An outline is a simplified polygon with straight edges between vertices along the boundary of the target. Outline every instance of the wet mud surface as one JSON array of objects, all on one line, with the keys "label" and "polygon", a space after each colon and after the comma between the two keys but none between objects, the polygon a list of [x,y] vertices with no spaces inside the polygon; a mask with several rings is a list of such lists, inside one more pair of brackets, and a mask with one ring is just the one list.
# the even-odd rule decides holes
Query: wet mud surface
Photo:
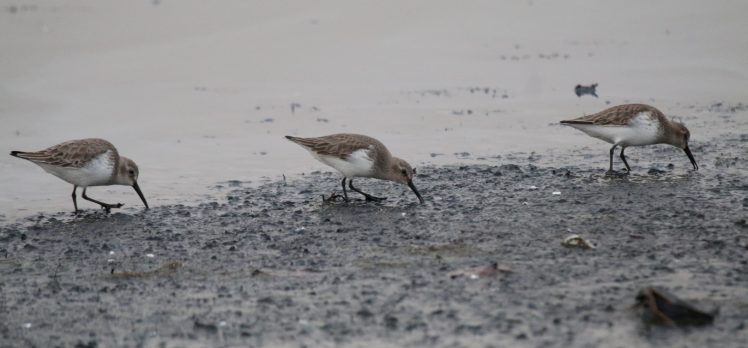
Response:
[{"label": "wet mud surface", "polygon": [[[501,160],[485,165],[419,167],[416,183],[427,202],[421,206],[407,187],[373,180],[357,179],[359,189],[390,198],[382,204],[362,201],[323,203],[321,196],[340,189],[338,174],[313,172],[293,180],[272,182],[254,188],[237,180],[221,184],[215,200],[192,206],[158,206],[146,212],[133,209],[108,215],[92,209],[77,218],[68,213],[38,216],[0,227],[0,343],[1,347],[98,346],[156,347],[251,346],[326,347],[330,346],[543,347],[584,346],[743,346],[748,345],[748,235],[745,136],[729,135],[691,146],[702,169],[694,173],[682,152],[666,145],[631,151],[632,175],[606,176],[607,147],[587,149],[568,154],[569,163],[582,160],[589,165],[560,167],[534,166],[530,160]],[[713,324],[698,328],[649,327],[633,307],[638,291],[651,286],[665,289],[703,311],[719,310]],[[560,242],[574,233],[594,244],[594,249],[563,247]]]}]

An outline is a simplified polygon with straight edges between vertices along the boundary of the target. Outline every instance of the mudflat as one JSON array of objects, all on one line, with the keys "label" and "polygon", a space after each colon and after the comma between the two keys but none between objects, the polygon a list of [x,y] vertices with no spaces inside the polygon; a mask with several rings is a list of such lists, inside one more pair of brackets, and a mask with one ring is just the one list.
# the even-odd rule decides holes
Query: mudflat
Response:
[{"label": "mudflat", "polygon": [[[291,346],[419,346],[456,347],[541,346],[708,346],[735,347],[748,345],[748,282],[747,191],[744,134],[692,144],[702,169],[696,173],[678,148],[659,146],[630,152],[629,156],[649,159],[646,165],[635,164],[631,176],[605,176],[606,151],[575,151],[567,157],[595,158],[601,166],[539,166],[523,153],[502,164],[420,167],[416,182],[427,201],[421,206],[407,187],[373,180],[358,180],[362,190],[390,197],[385,203],[355,201],[323,203],[321,196],[338,190],[339,175],[320,171],[254,186],[234,180],[213,187],[215,198],[194,206],[162,205],[145,212],[137,209],[109,215],[92,209],[79,217],[68,213],[40,214],[0,228],[1,346]],[[637,291],[650,285],[664,288],[706,311],[719,310],[714,324],[693,329],[645,325],[634,306]],[[596,246],[592,250],[564,247],[560,242],[576,233]],[[470,272],[475,268],[489,269],[496,262],[496,272]]]}]

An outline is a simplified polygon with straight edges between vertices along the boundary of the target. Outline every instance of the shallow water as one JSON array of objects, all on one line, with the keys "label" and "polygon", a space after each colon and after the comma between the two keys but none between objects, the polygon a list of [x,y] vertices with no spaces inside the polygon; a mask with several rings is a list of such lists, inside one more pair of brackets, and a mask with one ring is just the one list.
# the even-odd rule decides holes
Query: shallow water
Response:
[{"label": "shallow water", "polygon": [[[447,3],[419,2],[372,7],[357,3],[340,2],[323,6],[278,2],[263,4],[232,1],[209,5],[199,1],[61,4],[54,1],[33,1],[22,6],[7,0],[0,5],[0,115],[0,152],[40,149],[72,138],[101,137],[112,141],[123,155],[133,158],[141,168],[141,185],[151,205],[194,204],[213,195],[212,186],[231,179],[256,183],[325,168],[283,135],[317,136],[336,132],[358,132],[375,136],[415,166],[470,163],[503,164],[530,157],[535,164],[604,167],[608,146],[575,130],[558,126],[557,121],[627,102],[647,102],[683,119],[691,128],[696,146],[724,135],[738,136],[748,127],[745,106],[730,111],[748,99],[743,90],[748,80],[745,3],[704,4],[669,1],[614,5],[586,1],[554,2],[478,3],[456,7]],[[69,185],[20,160],[0,155],[0,217],[8,221],[33,214],[72,210]],[[140,202],[129,187],[91,188],[90,195],[108,202],[124,202],[128,212],[139,212]],[[599,98],[575,96],[574,85],[597,82]],[[629,17],[654,25],[631,28]],[[646,170],[652,160],[632,151]],[[672,148],[672,162],[680,164],[681,154]],[[572,150],[582,151],[584,156],[570,156]]]}]

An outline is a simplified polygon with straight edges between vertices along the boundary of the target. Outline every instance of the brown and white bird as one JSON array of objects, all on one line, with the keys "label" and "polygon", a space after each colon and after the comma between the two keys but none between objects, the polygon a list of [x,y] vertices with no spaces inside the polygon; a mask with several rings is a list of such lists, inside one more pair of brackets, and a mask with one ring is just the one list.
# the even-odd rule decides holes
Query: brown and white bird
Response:
[{"label": "brown and white bird", "polygon": [[612,107],[597,113],[570,120],[566,120],[559,122],[580,130],[591,136],[613,144],[610,150],[610,163],[609,172],[613,172],[613,161],[614,151],[617,146],[621,146],[620,157],[625,165],[628,172],[631,171],[623,151],[630,146],[640,146],[656,144],[669,144],[684,150],[695,170],[699,168],[689,148],[690,132],[683,123],[667,119],[663,113],[654,107],[643,104],[627,104]]},{"label": "brown and white bird", "polygon": [[300,145],[311,153],[317,160],[334,168],[344,175],[342,183],[344,199],[348,201],[346,189],[346,181],[347,179],[350,189],[363,195],[367,201],[381,201],[387,198],[376,197],[361,191],[353,186],[353,178],[358,177],[374,178],[391,181],[409,186],[419,199],[420,203],[425,202],[413,183],[413,178],[416,174],[416,170],[405,161],[391,155],[388,149],[379,141],[368,136],[356,134],[347,134],[343,133],[313,138],[303,138],[288,136],[286,138]]},{"label": "brown and white bird", "polygon": [[30,152],[12,151],[10,155],[30,161],[40,166],[47,172],[56,176],[69,183],[74,185],[72,196],[76,213],[78,211],[76,193],[78,186],[83,188],[82,198],[98,204],[108,212],[113,208],[120,208],[123,204],[119,203],[115,204],[104,203],[86,196],[86,189],[91,186],[120,185],[132,186],[148,210],[148,205],[137,182],[139,171],[137,165],[130,159],[120,155],[115,147],[106,140],[93,138],[68,141],[37,152]]}]

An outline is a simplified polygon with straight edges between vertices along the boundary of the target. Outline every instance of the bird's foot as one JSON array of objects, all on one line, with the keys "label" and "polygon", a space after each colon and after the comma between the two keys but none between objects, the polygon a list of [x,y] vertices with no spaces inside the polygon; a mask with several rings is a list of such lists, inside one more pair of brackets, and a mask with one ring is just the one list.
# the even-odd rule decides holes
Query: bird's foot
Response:
[{"label": "bird's foot", "polygon": [[110,213],[112,208],[120,208],[125,204],[119,203],[115,204],[101,204],[101,208],[107,212],[105,213]]},{"label": "bird's foot", "polygon": [[365,195],[366,202],[367,201],[381,202],[387,199],[387,197],[378,197],[370,195]]}]

